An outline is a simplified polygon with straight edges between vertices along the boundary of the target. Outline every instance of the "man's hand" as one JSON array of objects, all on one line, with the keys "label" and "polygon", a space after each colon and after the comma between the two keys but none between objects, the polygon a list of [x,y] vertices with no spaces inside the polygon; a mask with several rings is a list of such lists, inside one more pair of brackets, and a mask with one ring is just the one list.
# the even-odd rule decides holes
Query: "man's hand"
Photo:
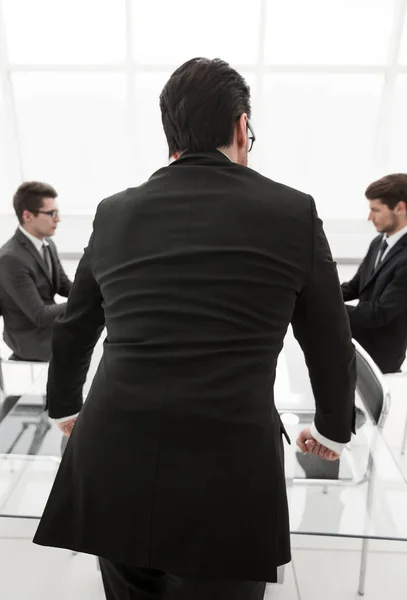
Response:
[{"label": "man's hand", "polygon": [[334,461],[339,459],[339,454],[322,445],[312,436],[309,428],[305,428],[305,429],[301,431],[297,439],[297,445],[303,453],[309,453],[317,455],[326,460],[330,461]]},{"label": "man's hand", "polygon": [[70,437],[72,431],[77,419],[77,417],[73,417],[75,418],[69,419],[69,420],[57,423],[57,424],[59,428],[65,436]]}]

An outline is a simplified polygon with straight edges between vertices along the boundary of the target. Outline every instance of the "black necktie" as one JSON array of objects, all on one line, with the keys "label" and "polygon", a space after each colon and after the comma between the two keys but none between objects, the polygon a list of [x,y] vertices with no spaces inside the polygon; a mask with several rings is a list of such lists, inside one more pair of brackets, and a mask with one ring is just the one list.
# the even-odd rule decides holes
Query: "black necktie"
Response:
[{"label": "black necktie", "polygon": [[375,263],[374,268],[375,269],[379,266],[382,260],[383,256],[384,253],[388,246],[386,237],[383,237],[380,243]]}]

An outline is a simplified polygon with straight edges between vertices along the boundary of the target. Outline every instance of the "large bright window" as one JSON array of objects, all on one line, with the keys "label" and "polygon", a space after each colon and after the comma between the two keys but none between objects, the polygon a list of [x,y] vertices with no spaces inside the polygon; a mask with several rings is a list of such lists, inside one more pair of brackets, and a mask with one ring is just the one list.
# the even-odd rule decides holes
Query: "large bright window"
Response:
[{"label": "large bright window", "polygon": [[407,130],[407,74],[399,77],[396,85],[393,109],[391,113],[390,126],[390,150],[389,169],[393,172],[407,172],[407,144],[406,140]]},{"label": "large bright window", "polygon": [[4,17],[10,62],[30,65],[41,64],[83,64],[92,63],[99,64],[119,62],[125,60],[125,0],[2,0],[4,8]]},{"label": "large bright window", "polygon": [[262,125],[260,143],[259,169],[272,178],[312,194],[326,217],[364,216],[363,194],[369,179],[376,133],[381,91],[383,84],[382,77],[374,75],[274,74],[265,76],[261,117]]},{"label": "large bright window", "polygon": [[18,73],[13,76],[13,83],[25,178],[46,180],[58,189],[65,212],[81,212],[94,206],[105,197],[130,184],[125,117],[126,113],[126,77],[119,73]]},{"label": "large bright window", "polygon": [[0,86],[0,214],[3,212],[10,212],[12,209],[12,195],[16,187],[20,182],[21,178],[20,165],[20,158],[18,154],[18,145],[15,134],[13,136],[13,128],[14,124],[13,113],[10,107],[9,97],[7,93],[10,88],[8,81],[4,81],[4,86]]},{"label": "large bright window", "polygon": [[384,65],[387,61],[392,25],[395,0],[282,0],[277,2],[268,2],[269,8],[267,13],[266,62],[271,64],[326,65]]},{"label": "large bright window", "polygon": [[312,194],[324,219],[365,219],[364,190],[372,179],[393,171],[407,171],[405,143],[407,132],[407,0],[209,0],[196,5],[187,0],[0,0],[0,214],[10,213],[12,192],[23,179],[47,180],[58,189],[62,211],[73,215],[93,212],[103,197],[130,186],[137,186],[169,161],[159,107],[159,93],[175,68],[193,56],[221,57],[240,70],[252,89],[253,124],[257,139],[249,164],[267,176]]},{"label": "large bright window", "polygon": [[2,88],[0,88],[0,197],[7,197],[9,193],[8,184],[7,180],[8,164],[6,143],[6,117],[4,101],[3,92]]},{"label": "large bright window", "polygon": [[143,2],[133,2],[133,38],[134,60],[138,63],[153,65],[158,63],[179,65],[189,58],[204,56],[211,58],[220,57],[232,63],[245,64],[254,64],[258,61],[260,9],[262,0],[208,0],[201,4],[185,0],[162,1],[158,0],[147,0]]},{"label": "large bright window", "polygon": [[400,63],[405,66],[407,66],[407,11],[406,9],[404,20],[404,26],[402,34],[401,43],[400,59]]}]

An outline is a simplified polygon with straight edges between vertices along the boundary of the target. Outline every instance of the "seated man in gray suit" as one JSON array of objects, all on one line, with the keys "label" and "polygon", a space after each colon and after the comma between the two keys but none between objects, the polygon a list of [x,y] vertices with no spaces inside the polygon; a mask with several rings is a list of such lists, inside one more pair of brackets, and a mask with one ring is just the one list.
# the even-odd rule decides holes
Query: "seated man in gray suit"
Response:
[{"label": "seated man in gray suit", "polygon": [[11,359],[48,362],[51,351],[51,337],[53,322],[58,315],[64,312],[66,303],[55,304],[54,296],[58,294],[68,298],[72,283],[65,273],[59,260],[55,244],[50,238],[54,235],[60,218],[56,202],[57,193],[53,187],[44,183],[31,181],[21,184],[14,195],[14,208],[20,224],[13,237],[0,248],[0,312],[4,320],[4,340],[13,352]]}]

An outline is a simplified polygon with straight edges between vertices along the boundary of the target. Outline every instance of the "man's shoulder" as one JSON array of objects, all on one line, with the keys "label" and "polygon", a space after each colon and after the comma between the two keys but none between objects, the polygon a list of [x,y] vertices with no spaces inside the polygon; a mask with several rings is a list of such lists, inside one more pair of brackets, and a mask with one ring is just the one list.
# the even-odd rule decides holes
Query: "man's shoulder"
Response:
[{"label": "man's shoulder", "polygon": [[122,203],[129,199],[129,197],[134,196],[138,188],[128,188],[103,199],[100,203],[97,208],[97,213],[102,213],[106,211],[113,210],[117,209]]},{"label": "man's shoulder", "polygon": [[26,262],[21,254],[18,249],[10,248],[5,244],[0,250],[0,265],[3,271],[20,271],[26,267]]},{"label": "man's shoulder", "polygon": [[6,242],[0,248],[0,259],[4,257],[14,257],[19,255],[19,243],[17,239],[16,234],[15,234]]},{"label": "man's shoulder", "polygon": [[383,237],[383,234],[379,233],[381,234],[376,235],[371,241],[369,246],[368,253],[374,249],[375,247],[379,245]]},{"label": "man's shoulder", "polygon": [[[280,199],[286,202],[300,205],[309,208],[312,200],[310,195],[306,193],[282,183],[275,181],[248,167],[243,167],[239,165],[234,165],[239,176],[236,179],[236,184],[239,189],[247,189],[252,199],[252,192],[250,192],[250,186],[257,196],[259,195],[268,198]],[[97,211],[98,215],[106,215],[121,209],[125,207],[128,202],[132,204],[147,199],[150,195],[155,196],[163,193],[167,194],[171,192],[171,188],[173,181],[172,175],[176,170],[171,171],[170,167],[163,167],[152,175],[147,181],[138,186],[128,188],[104,199],[99,205]],[[179,189],[179,179],[176,183],[176,188]],[[243,178],[246,181],[242,188]],[[226,193],[230,194],[229,186]]]},{"label": "man's shoulder", "polygon": [[254,183],[263,186],[272,193],[276,193],[296,199],[300,200],[305,201],[309,203],[311,198],[309,194],[283,183],[274,180],[250,168],[246,168],[248,173],[249,177],[251,177]]}]

